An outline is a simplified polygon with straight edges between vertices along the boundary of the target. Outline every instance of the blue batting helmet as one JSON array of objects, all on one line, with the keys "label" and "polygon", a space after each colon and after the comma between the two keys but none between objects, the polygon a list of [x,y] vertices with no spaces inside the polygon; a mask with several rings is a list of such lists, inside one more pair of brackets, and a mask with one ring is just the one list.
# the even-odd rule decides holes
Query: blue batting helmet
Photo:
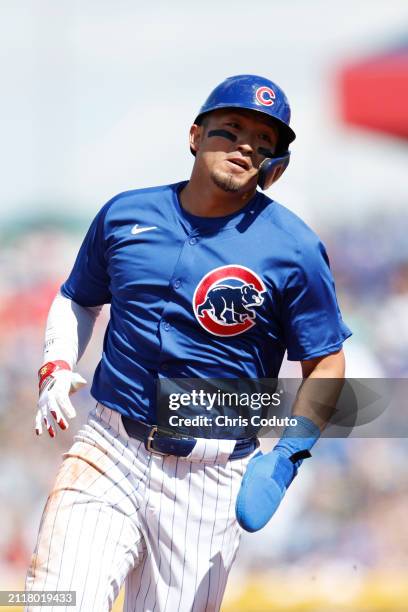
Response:
[{"label": "blue batting helmet", "polygon": [[290,154],[288,150],[289,144],[297,137],[289,125],[291,113],[289,103],[282,89],[273,82],[263,77],[252,75],[238,75],[227,78],[213,90],[201,108],[194,122],[199,125],[206,114],[219,109],[239,108],[246,109],[262,114],[264,118],[270,119],[271,123],[278,129],[278,139],[277,148],[273,157],[265,159],[260,168],[258,182],[262,189],[266,189],[281,176],[289,162]]}]

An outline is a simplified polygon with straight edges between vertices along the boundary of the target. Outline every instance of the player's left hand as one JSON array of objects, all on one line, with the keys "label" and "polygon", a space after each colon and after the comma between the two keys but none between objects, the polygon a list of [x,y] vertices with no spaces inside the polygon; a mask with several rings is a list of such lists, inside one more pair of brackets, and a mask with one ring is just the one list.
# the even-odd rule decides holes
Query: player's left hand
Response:
[{"label": "player's left hand", "polygon": [[274,514],[279,506],[289,486],[297,474],[298,470],[304,459],[311,456],[310,450],[320,436],[320,429],[313,421],[304,416],[296,416],[296,425],[288,425],[285,429],[281,438],[271,453],[263,455],[261,451],[250,460],[243,478],[236,502],[236,517],[241,527],[247,531],[254,532],[264,527]]},{"label": "player's left hand", "polygon": [[79,374],[72,371],[67,363],[62,361],[46,363],[39,371],[39,389],[40,391],[36,416],[35,421],[35,428],[37,435],[41,435],[43,430],[43,422],[51,438],[55,437],[55,422],[63,431],[69,427],[67,419],[71,419],[76,416],[76,412],[68,396],[75,392],[86,384],[86,380]]},{"label": "player's left hand", "polygon": [[241,486],[236,502],[236,514],[238,522],[243,529],[250,532],[254,532],[264,527],[274,514],[281,502],[287,489],[297,473],[297,467],[291,460],[276,449],[264,455],[260,452],[254,457],[250,461],[242,481]]}]

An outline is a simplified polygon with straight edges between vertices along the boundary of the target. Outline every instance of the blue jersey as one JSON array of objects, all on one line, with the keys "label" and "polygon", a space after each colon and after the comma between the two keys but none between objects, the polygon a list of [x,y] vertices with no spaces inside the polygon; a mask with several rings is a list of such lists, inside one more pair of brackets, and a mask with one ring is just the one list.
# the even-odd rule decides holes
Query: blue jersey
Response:
[{"label": "blue jersey", "polygon": [[351,333],[341,318],[325,248],[313,231],[292,212],[259,192],[238,213],[222,218],[197,217],[186,212],[180,204],[179,193],[186,182],[171,185],[125,192],[113,198],[97,214],[82,244],[71,274],[62,287],[62,294],[85,307],[111,303],[110,319],[105,336],[102,358],[95,372],[91,392],[96,400],[128,416],[152,423],[155,419],[157,378],[252,378],[277,377],[286,349],[290,360],[305,360],[336,352]]}]

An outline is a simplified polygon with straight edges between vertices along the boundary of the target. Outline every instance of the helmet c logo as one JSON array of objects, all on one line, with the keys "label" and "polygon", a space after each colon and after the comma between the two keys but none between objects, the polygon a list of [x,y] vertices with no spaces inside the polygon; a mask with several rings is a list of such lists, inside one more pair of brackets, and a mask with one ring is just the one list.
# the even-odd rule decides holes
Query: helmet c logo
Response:
[{"label": "helmet c logo", "polygon": [[274,91],[271,88],[264,86],[257,88],[255,95],[256,99],[261,105],[267,106],[271,106],[275,103],[274,102],[276,96]]}]

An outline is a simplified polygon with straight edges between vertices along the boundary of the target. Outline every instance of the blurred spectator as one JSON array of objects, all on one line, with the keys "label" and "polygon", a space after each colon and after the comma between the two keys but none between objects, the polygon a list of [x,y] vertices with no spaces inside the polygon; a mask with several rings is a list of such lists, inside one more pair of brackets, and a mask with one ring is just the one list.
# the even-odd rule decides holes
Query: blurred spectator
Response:
[{"label": "blurred spectator", "polygon": [[400,263],[390,272],[389,285],[390,292],[377,310],[377,315],[374,321],[374,333],[377,350],[381,355],[389,376],[396,377],[408,377],[408,371],[408,260]]}]

